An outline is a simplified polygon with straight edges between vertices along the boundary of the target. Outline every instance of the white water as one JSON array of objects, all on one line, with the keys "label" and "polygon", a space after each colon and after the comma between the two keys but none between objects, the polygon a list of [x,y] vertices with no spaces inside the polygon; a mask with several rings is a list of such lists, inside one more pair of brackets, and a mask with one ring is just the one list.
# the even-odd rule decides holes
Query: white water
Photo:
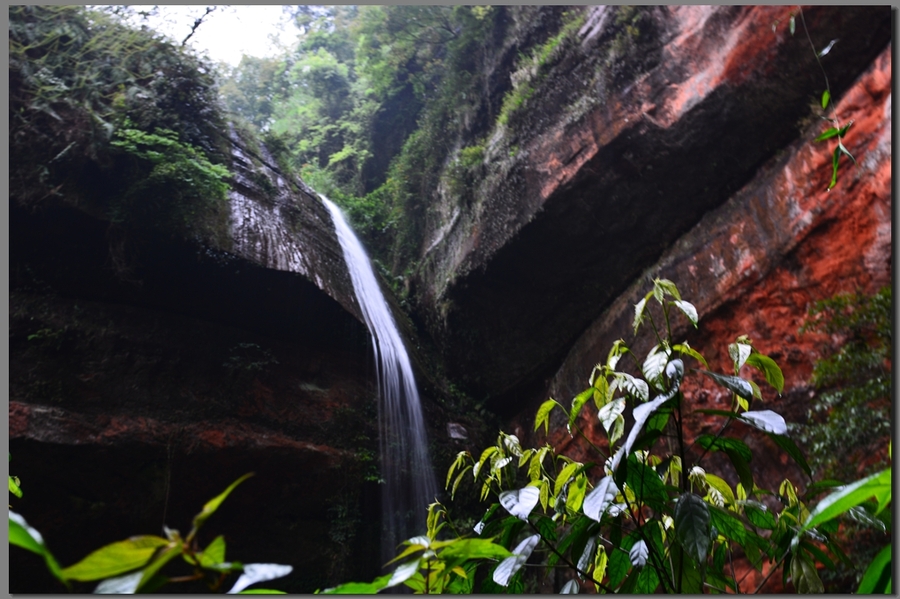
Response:
[{"label": "white water", "polygon": [[395,556],[400,542],[413,536],[424,534],[427,506],[435,500],[437,487],[427,450],[427,440],[419,396],[409,358],[387,303],[382,293],[365,250],[336,205],[320,194],[331,214],[362,314],[372,337],[380,399],[378,408],[382,475],[384,482],[382,493],[383,532],[382,537],[382,556],[386,562]]}]

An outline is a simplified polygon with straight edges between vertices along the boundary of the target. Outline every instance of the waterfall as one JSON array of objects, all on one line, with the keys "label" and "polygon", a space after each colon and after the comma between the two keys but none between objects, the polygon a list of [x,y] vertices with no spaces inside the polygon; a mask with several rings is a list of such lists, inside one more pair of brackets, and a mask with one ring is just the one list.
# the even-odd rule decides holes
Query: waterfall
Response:
[{"label": "waterfall", "polygon": [[365,250],[337,206],[320,194],[331,214],[362,314],[372,337],[379,394],[378,412],[380,453],[383,479],[382,496],[383,530],[381,551],[385,562],[393,558],[401,541],[425,532],[426,507],[435,500],[437,487],[427,450],[427,440],[418,392],[409,358],[387,303],[382,293]]}]

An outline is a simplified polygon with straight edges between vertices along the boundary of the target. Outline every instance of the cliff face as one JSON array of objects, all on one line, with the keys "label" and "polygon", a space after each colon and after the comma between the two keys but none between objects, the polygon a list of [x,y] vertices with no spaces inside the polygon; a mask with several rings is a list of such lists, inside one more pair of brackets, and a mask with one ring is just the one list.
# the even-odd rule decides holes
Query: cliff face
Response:
[{"label": "cliff face", "polygon": [[[488,132],[482,177],[462,200],[439,189],[415,282],[422,314],[440,343],[448,370],[478,396],[488,396],[494,408],[510,415],[523,407],[522,397],[540,393],[577,338],[624,290],[709,211],[723,204],[754,177],[762,165],[797,139],[797,123],[811,114],[811,105],[825,88],[822,73],[802,30],[792,37],[787,28],[791,7],[706,7],[692,6],[651,8],[599,7],[588,9],[576,40],[560,48],[535,81],[524,112]],[[839,97],[890,41],[888,9],[814,7],[803,11],[815,47],[823,47],[836,38],[847,44],[822,58],[834,95]]]},{"label": "cliff face", "polygon": [[[274,169],[263,148],[254,152],[235,137],[229,237],[221,249],[145,231],[125,231],[60,201],[44,201],[36,211],[11,202],[9,427],[13,472],[22,479],[25,496],[16,507],[36,527],[65,566],[102,545],[135,534],[158,534],[163,524],[183,529],[202,505],[247,471],[258,474],[229,497],[207,534],[226,534],[230,559],[292,564],[295,570],[284,587],[304,593],[347,578],[378,571],[363,548],[377,544],[378,487],[363,481],[375,471],[371,458],[377,450],[376,407],[366,328],[360,321],[349,279],[327,210],[304,186]],[[41,561],[14,551],[15,591],[48,591]]]}]

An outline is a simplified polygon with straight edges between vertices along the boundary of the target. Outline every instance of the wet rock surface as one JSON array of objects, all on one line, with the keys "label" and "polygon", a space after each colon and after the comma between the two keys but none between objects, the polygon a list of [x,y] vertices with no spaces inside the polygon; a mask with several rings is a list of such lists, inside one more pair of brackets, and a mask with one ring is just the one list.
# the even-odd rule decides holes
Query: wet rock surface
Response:
[{"label": "wet rock surface", "polygon": [[[232,198],[232,247],[219,248],[146,231],[125,231],[62,202],[27,211],[13,201],[10,207],[10,451],[26,495],[13,506],[40,532],[64,567],[102,545],[137,534],[161,534],[163,523],[186,532],[200,507],[247,471],[257,475],[237,489],[200,535],[203,544],[224,533],[230,559],[246,562],[290,563],[295,571],[278,588],[305,593],[351,577],[374,575],[380,566],[365,549],[378,544],[378,485],[366,482],[377,446],[376,409],[368,332],[357,317],[352,289],[327,212],[312,194],[239,146],[236,152]],[[45,566],[24,551],[11,555],[11,566],[18,570],[13,592],[47,592]]]},{"label": "wet rock surface", "polygon": [[[440,339],[449,371],[478,396],[489,396],[492,407],[510,415],[521,407],[520,398],[542,386],[589,323],[706,212],[722,204],[750,180],[764,163],[796,139],[798,121],[807,115],[825,83],[808,41],[788,32],[789,7],[691,7],[655,7],[650,13],[649,39],[640,42],[606,68],[600,58],[622,44],[622,28],[614,8],[593,7],[581,32],[581,46],[564,54],[537,93],[543,108],[511,131],[494,131],[485,161],[501,161],[479,184],[471,208],[457,214],[445,209],[448,231],[438,228],[419,272],[420,305],[433,335]],[[822,60],[837,98],[890,41],[888,9],[815,7],[804,11],[814,44],[823,46],[840,36],[843,50]],[[505,158],[515,144],[515,159]]]}]

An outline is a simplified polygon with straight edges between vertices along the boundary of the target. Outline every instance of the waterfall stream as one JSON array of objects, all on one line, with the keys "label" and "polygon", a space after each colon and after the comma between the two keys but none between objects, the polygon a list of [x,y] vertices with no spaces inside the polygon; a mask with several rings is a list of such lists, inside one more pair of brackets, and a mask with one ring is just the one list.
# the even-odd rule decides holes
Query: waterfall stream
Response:
[{"label": "waterfall stream", "polygon": [[409,358],[391,312],[379,286],[367,254],[337,206],[320,194],[331,214],[360,308],[373,340],[379,396],[378,407],[381,467],[384,484],[382,490],[382,556],[385,562],[394,557],[400,541],[425,532],[426,507],[435,500],[437,488],[427,449],[427,439],[418,392]]}]

